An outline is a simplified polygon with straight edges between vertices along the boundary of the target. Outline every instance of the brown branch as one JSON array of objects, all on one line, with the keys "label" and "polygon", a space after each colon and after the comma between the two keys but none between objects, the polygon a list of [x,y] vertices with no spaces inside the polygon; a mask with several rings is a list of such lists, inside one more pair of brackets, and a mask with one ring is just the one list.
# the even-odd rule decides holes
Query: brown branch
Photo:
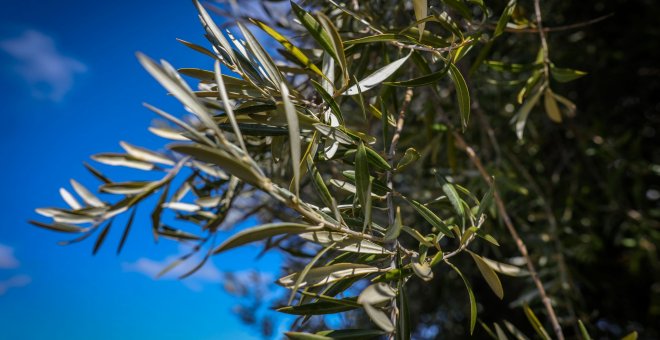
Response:
[{"label": "brown branch", "polygon": [[[560,325],[550,299],[547,294],[529,254],[526,245],[520,237],[508,214],[503,201],[496,188],[494,191],[494,200],[496,204],[498,212],[508,230],[515,242],[520,253],[526,261],[527,267],[531,277],[535,285],[548,314],[548,317],[553,327],[554,332],[559,340],[563,340],[564,336]],[[454,132],[454,137],[458,147],[465,151],[471,161],[484,179],[489,185],[493,185],[493,179],[483,165],[473,149],[469,146],[458,132]]]}]

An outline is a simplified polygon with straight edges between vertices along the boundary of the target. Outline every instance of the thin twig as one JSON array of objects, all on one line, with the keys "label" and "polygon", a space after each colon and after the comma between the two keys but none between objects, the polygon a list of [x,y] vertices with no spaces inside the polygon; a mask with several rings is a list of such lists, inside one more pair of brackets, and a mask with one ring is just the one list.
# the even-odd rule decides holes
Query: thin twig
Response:
[{"label": "thin twig", "polygon": [[[542,29],[543,32],[548,33],[552,33],[566,31],[584,27],[598,23],[607,19],[615,15],[611,13],[606,15],[582,22],[567,25],[551,27],[546,27]],[[535,34],[539,33],[540,29],[538,28],[509,28],[505,28],[505,32],[514,33],[531,33]],[[485,27],[494,30],[496,26],[490,24]]]},{"label": "thin twig", "polygon": [[543,60],[544,70],[543,68],[546,81],[548,81],[550,73],[549,66],[550,64],[548,46],[546,36],[546,34],[543,28],[542,18],[540,6],[540,0],[534,0],[534,3],[536,22],[539,36],[541,41],[542,49]]},{"label": "thin twig", "polygon": [[[563,340],[564,336],[560,325],[550,299],[547,294],[534,265],[525,244],[520,237],[508,214],[503,201],[497,190],[494,190],[494,200],[496,204],[498,212],[508,230],[515,242],[520,253],[526,261],[527,267],[531,277],[534,282],[539,294],[548,314],[548,317],[553,327],[554,332],[559,340]],[[483,165],[473,149],[469,146],[458,132],[454,132],[454,136],[457,146],[461,149],[466,152],[469,158],[484,179],[489,185],[493,185],[491,176]]]},{"label": "thin twig", "polygon": [[[412,99],[413,93],[413,88],[407,88],[401,108],[398,115],[395,132],[392,138],[388,152],[388,160],[392,169],[394,169],[394,157],[396,153],[396,149],[403,129],[407,109]],[[390,190],[387,197],[388,222],[391,227],[395,222],[395,208],[393,199],[394,191],[392,170],[388,170],[387,173],[387,185]],[[396,325],[399,313],[396,302],[392,302],[391,322]],[[388,248],[394,251],[398,250],[400,246],[397,238],[395,240],[388,242]],[[391,266],[398,269],[400,257],[397,251],[397,256],[393,257]],[[383,126],[384,130],[388,128],[388,126]],[[390,339],[395,338],[391,334]]]}]

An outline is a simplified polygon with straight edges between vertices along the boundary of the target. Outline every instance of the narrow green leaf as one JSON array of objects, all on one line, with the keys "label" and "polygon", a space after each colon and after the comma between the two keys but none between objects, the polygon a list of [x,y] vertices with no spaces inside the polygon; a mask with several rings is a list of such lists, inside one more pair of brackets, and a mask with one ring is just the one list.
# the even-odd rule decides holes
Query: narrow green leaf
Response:
[{"label": "narrow green leaf", "polygon": [[394,223],[392,225],[388,226],[386,233],[383,238],[386,241],[390,241],[395,239],[398,238],[403,226],[401,216],[400,207],[397,206],[396,210]]},{"label": "narrow green leaf", "polygon": [[311,156],[308,155],[306,165],[307,163],[308,171],[312,178],[312,183],[317,191],[321,200],[325,205],[327,207],[332,207],[332,196],[325,183],[320,173],[316,167]]},{"label": "narrow green leaf", "polygon": [[132,168],[142,170],[146,170],[148,171],[154,169],[154,164],[140,160],[133,157],[125,154],[113,153],[99,153],[101,154],[92,155],[91,158],[96,161],[103,164],[114,166],[120,166]]},{"label": "narrow green leaf", "polygon": [[395,41],[405,43],[413,43],[415,42],[414,38],[409,37],[403,34],[385,33],[386,34],[370,35],[363,37],[345,41],[344,44],[349,46],[351,45],[382,42],[390,42]]},{"label": "narrow green leaf", "polygon": [[77,210],[82,209],[82,206],[77,200],[69,191],[64,188],[60,188],[59,192],[64,201],[72,208],[70,209]]},{"label": "narrow green leaf", "polygon": [[294,45],[286,38],[278,32],[264,23],[256,19],[250,18],[249,20],[260,28],[265,32],[272,37],[277,41],[300,62],[304,67],[309,69],[321,76],[325,77],[322,71],[314,64],[304,52]]},{"label": "narrow green leaf", "polygon": [[554,79],[559,82],[563,83],[572,81],[580,78],[586,75],[587,73],[583,71],[576,70],[567,68],[559,68],[552,66],[551,69],[551,74]]},{"label": "narrow green leaf", "polygon": [[553,92],[550,88],[546,88],[544,95],[544,104],[546,113],[551,120],[557,123],[559,123],[563,120],[556,100]]},{"label": "narrow green leaf", "polygon": [[344,122],[343,116],[340,110],[339,106],[331,95],[324,89],[322,85],[318,84],[315,80],[311,80],[311,84],[316,90],[322,98],[328,105],[330,107],[331,111],[343,126]]},{"label": "narrow green leaf", "polygon": [[298,234],[317,229],[318,227],[303,224],[289,223],[272,223],[246,229],[234,234],[213,250],[213,254],[217,254],[246,244],[266,239],[276,235],[287,234]]},{"label": "narrow green leaf", "polygon": [[498,21],[495,29],[493,35],[493,39],[494,39],[503,33],[510,18],[517,4],[517,0],[509,0],[503,11],[503,12]]},{"label": "narrow green leaf", "polygon": [[410,53],[404,57],[397,60],[377,70],[345,91],[343,94],[346,95],[355,95],[369,90],[375,87],[391,76],[393,74],[405,63],[410,56]]},{"label": "narrow green leaf", "polygon": [[422,217],[434,227],[435,227],[444,234],[452,239],[454,236],[452,233],[442,220],[425,206],[418,202],[414,200],[405,199]]},{"label": "narrow green leaf", "polygon": [[81,184],[73,179],[71,179],[70,182],[72,186],[78,195],[89,205],[95,207],[101,207],[106,206],[100,199]]},{"label": "narrow green leaf", "polygon": [[476,264],[479,270],[486,281],[495,294],[501,299],[503,299],[504,293],[502,285],[495,271],[491,268],[489,264],[485,262],[483,258],[476,254],[468,250],[468,252],[471,256]]},{"label": "narrow green leaf", "polygon": [[397,301],[397,307],[399,311],[398,315],[397,326],[397,333],[396,335],[398,340],[411,340],[411,332],[410,315],[408,303],[408,297],[405,290],[405,283],[403,280],[399,280],[398,285],[398,291],[396,299]]},{"label": "narrow green leaf", "polygon": [[301,305],[280,307],[275,310],[286,314],[306,316],[307,315],[320,315],[340,313],[360,308],[362,306],[355,302],[355,297],[351,298],[337,299],[342,303],[336,302],[324,301],[320,301]]},{"label": "narrow green leaf", "polygon": [[257,187],[262,188],[269,183],[268,179],[263,177],[257,170],[235,158],[223,150],[202,145],[177,144],[169,146],[170,150],[190,156],[200,161],[216,165],[226,170],[233,175]]},{"label": "narrow green leaf", "polygon": [[245,155],[249,155],[248,151],[245,144],[241,131],[239,127],[228,97],[226,89],[221,70],[220,64],[217,60],[214,65],[215,79],[218,86],[218,91],[225,110],[225,113],[229,119],[232,127],[240,146],[243,151]]},{"label": "narrow green leaf", "polygon": [[[376,267],[363,264],[351,263],[337,263],[331,265],[310,269],[302,283],[300,283],[299,288],[318,286],[354,277],[372,273],[376,273],[380,271],[380,269]],[[299,273],[294,273],[278,279],[276,282],[286,288],[292,288]]]},{"label": "narrow green leaf", "polygon": [[447,261],[445,261],[450,267],[456,271],[458,275],[462,278],[467,289],[470,303],[470,334],[472,335],[476,323],[477,313],[477,309],[476,300],[470,284],[469,282],[458,268],[451,263]]},{"label": "narrow green leaf", "polygon": [[479,207],[475,216],[477,220],[478,221],[488,208],[491,204],[496,189],[495,187],[496,183],[494,178],[492,178],[492,183],[489,188],[489,189],[483,197],[479,203]]},{"label": "narrow green leaf", "polygon": [[[172,122],[190,134],[190,137],[194,137],[194,138],[183,137],[183,139],[179,138],[182,134],[177,133],[172,136],[170,132],[168,135],[162,135],[158,133],[154,133],[162,137],[177,140],[189,140],[191,139],[200,143],[205,144],[210,146],[214,146],[216,144],[207,137],[188,124],[164,111],[161,110],[146,103],[143,103],[144,106],[153,112],[166,119]],[[155,131],[151,130],[153,132]]]},{"label": "narrow green leaf", "polygon": [[[416,21],[419,21],[426,17],[428,12],[428,7],[427,0],[413,0],[413,7],[415,15]],[[425,26],[425,23],[420,23],[418,26],[420,33],[419,35],[420,39],[422,38]]]},{"label": "narrow green leaf", "polygon": [[582,336],[582,340],[590,340],[592,339],[582,320],[578,320],[578,324],[581,335]]},{"label": "narrow green leaf", "polygon": [[361,141],[358,145],[357,152],[355,158],[355,171],[356,185],[358,200],[363,208],[367,205],[368,196],[372,193],[368,190],[370,186],[370,179],[367,155],[365,146]]},{"label": "narrow green leaf", "polygon": [[303,9],[293,1],[291,1],[291,8],[294,13],[313,38],[319,43],[323,49],[333,57],[337,63],[340,63],[337,53],[334,48],[333,39],[330,35],[316,19],[309,13]]},{"label": "narrow green leaf", "polygon": [[443,191],[447,197],[456,213],[461,217],[463,222],[466,220],[466,213],[463,205],[464,203],[460,197],[454,185],[449,182],[441,175],[436,171],[435,174],[438,181],[441,185]]},{"label": "narrow green leaf", "polygon": [[299,236],[305,240],[325,246],[331,246],[333,249],[346,252],[351,252],[365,254],[392,254],[392,252],[375,243],[368,240],[361,239],[339,232],[316,231],[300,234]]},{"label": "narrow green leaf", "polygon": [[142,193],[150,189],[150,185],[154,182],[144,181],[135,181],[133,182],[121,182],[111,183],[105,184],[100,187],[100,191],[105,193],[129,195]]},{"label": "narrow green leaf", "polygon": [[305,266],[301,272],[297,275],[296,280],[291,290],[290,296],[287,304],[290,305],[295,297],[296,293],[300,287],[301,284],[305,278],[307,274],[314,266],[319,259],[328,251],[334,247],[335,243],[330,243],[315,255]]},{"label": "narrow green leaf", "polygon": [[526,124],[529,114],[538,101],[544,90],[540,89],[535,92],[533,96],[527,99],[522,105],[514,117],[516,134],[519,140],[523,139],[524,128]]},{"label": "narrow green leaf", "polygon": [[432,73],[421,76],[417,78],[402,81],[388,82],[383,82],[384,85],[406,87],[418,87],[436,83],[447,75],[449,68],[445,66],[442,70]]},{"label": "narrow green leaf", "polygon": [[299,196],[300,178],[300,170],[299,166],[301,158],[300,133],[298,117],[295,108],[289,98],[289,90],[287,85],[284,82],[280,83],[280,88],[289,131],[289,138],[291,153],[291,160],[293,169],[294,179],[293,178],[295,192],[296,196]]},{"label": "narrow green leaf", "polygon": [[[137,57],[142,66],[166,89],[183,104],[193,112],[207,128],[212,130],[219,138],[223,139],[224,137],[207,110],[199,101],[189,88],[187,84],[180,79],[176,73],[167,72],[167,68],[158,64],[150,58],[143,54],[138,52]],[[165,63],[162,65],[170,65]]]},{"label": "narrow green leaf", "polygon": [[99,171],[87,163],[88,162],[83,162],[83,164],[85,167],[91,174],[102,182],[105,183],[109,183],[112,181],[109,179],[105,176]]},{"label": "narrow green leaf", "polygon": [[42,228],[55,231],[69,233],[80,233],[86,231],[86,228],[82,228],[71,224],[64,223],[60,223],[56,222],[51,224],[48,224],[36,221],[29,221],[29,223]]},{"label": "narrow green leaf", "polygon": [[317,332],[316,334],[332,337],[330,338],[334,339],[356,340],[371,339],[380,336],[384,334],[382,331],[373,329],[343,329],[341,330],[328,330]]},{"label": "narrow green leaf", "polygon": [[621,340],[636,340],[638,339],[638,335],[637,331],[633,331],[622,338]]},{"label": "narrow green leaf", "polygon": [[350,80],[348,72],[348,64],[345,56],[344,49],[344,45],[342,40],[333,22],[323,13],[319,12],[317,15],[318,20],[322,26],[325,33],[327,33],[333,46],[335,52],[337,64],[338,64],[342,72],[342,76],[344,85],[348,84]]},{"label": "narrow green leaf", "polygon": [[268,53],[264,49],[251,32],[245,25],[238,21],[237,24],[243,35],[246,40],[248,46],[257,59],[265,69],[270,79],[274,85],[280,84],[284,82],[284,78],[283,78],[281,73],[278,69],[275,63]]},{"label": "narrow green leaf", "polygon": [[139,160],[152,163],[156,163],[168,165],[172,166],[176,163],[164,155],[150,150],[127,143],[122,141],[120,144],[123,149],[127,152],[127,154]]},{"label": "narrow green leaf", "polygon": [[105,227],[104,227],[99,235],[96,240],[92,251],[92,255],[96,255],[96,254],[100,248],[104,241],[112,225],[112,220],[108,223],[107,223]]},{"label": "narrow green leaf", "polygon": [[462,75],[458,69],[454,64],[450,64],[449,67],[448,73],[455,86],[461,119],[463,129],[467,128],[469,120],[470,114],[470,100],[469,91],[466,83]]},{"label": "narrow green leaf", "polygon": [[526,303],[523,307],[525,314],[533,328],[542,339],[547,340],[551,339],[551,338],[545,329],[532,310]]},{"label": "narrow green leaf", "polygon": [[233,50],[231,46],[218,27],[214,22],[208,13],[201,4],[198,0],[192,0],[199,13],[200,19],[210,37],[216,41],[211,41],[219,50],[224,52],[224,54],[220,54],[224,57],[222,58],[229,59],[233,64],[236,57]]},{"label": "narrow green leaf", "polygon": [[131,229],[137,210],[137,204],[133,209],[122,234],[122,236],[117,248],[116,253],[116,254],[120,254],[124,246]]}]

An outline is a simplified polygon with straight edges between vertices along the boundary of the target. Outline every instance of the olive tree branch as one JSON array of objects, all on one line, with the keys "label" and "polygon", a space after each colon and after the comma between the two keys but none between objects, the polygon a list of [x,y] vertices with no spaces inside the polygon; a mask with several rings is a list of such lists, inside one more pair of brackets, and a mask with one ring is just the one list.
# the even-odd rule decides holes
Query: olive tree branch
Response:
[{"label": "olive tree branch", "polygon": [[[563,340],[564,336],[562,330],[551,302],[541,281],[525,244],[519,235],[508,214],[503,201],[496,188],[494,189],[494,200],[499,214],[515,242],[520,253],[526,261],[526,264],[531,277],[537,289],[548,314],[548,317],[553,327],[554,332],[559,340]],[[493,179],[483,165],[473,149],[468,145],[460,134],[455,131],[454,136],[457,146],[465,152],[473,164],[478,170],[481,175],[489,185],[493,185]]]}]

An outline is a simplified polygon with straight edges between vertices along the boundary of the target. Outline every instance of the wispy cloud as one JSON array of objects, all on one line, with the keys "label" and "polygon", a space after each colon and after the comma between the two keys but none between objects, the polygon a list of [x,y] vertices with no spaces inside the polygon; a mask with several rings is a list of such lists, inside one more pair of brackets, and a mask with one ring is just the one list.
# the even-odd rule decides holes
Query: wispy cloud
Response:
[{"label": "wispy cloud", "polygon": [[0,296],[4,295],[9,289],[23,287],[27,285],[31,282],[31,277],[27,275],[23,274],[19,274],[13,276],[6,280],[0,282]]},{"label": "wispy cloud", "polygon": [[20,36],[0,41],[0,48],[16,60],[15,70],[30,86],[34,97],[41,99],[47,99],[59,102],[72,88],[76,74],[87,72],[87,66],[81,62],[65,55],[60,52],[52,38],[40,32],[33,30],[26,30]]},{"label": "wispy cloud", "polygon": [[[13,248],[3,244],[0,244],[0,270],[6,270],[15,269],[20,267],[20,263],[14,255],[14,250]],[[23,274],[17,274],[12,276],[6,280],[0,281],[0,296],[4,295],[9,289],[14,288],[22,287],[28,285],[31,281],[31,277],[27,275]]]},{"label": "wispy cloud", "polygon": [[[189,271],[202,261],[202,255],[197,254],[192,256],[182,263],[178,265],[159,278],[156,277],[164,268],[171,264],[189,251],[189,248],[179,247],[180,254],[169,256],[162,260],[155,260],[147,258],[140,258],[134,262],[127,262],[122,264],[124,271],[131,272],[136,272],[150,277],[154,279],[167,280],[178,280],[179,277]],[[202,291],[205,284],[219,284],[223,278],[222,274],[215,265],[211,261],[207,261],[207,263],[190,276],[180,281],[193,291]]]},{"label": "wispy cloud", "polygon": [[19,267],[20,263],[19,262],[14,255],[14,251],[11,247],[1,244],[0,245],[0,269],[13,269]]}]

